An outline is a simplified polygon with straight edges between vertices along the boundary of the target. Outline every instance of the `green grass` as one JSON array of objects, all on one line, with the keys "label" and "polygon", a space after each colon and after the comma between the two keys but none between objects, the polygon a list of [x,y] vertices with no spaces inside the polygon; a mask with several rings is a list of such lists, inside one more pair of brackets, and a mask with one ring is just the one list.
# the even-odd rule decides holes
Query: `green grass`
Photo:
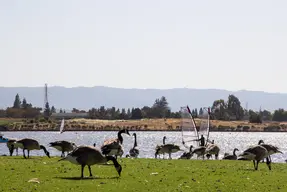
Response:
[{"label": "green grass", "polygon": [[[116,171],[113,166],[102,166],[96,165],[92,167],[94,178],[88,178],[88,168],[84,169],[86,178],[80,180],[80,166],[74,165],[66,161],[56,162],[60,157],[53,157],[49,159],[46,157],[33,157],[30,159],[25,159],[13,156],[14,157],[0,157],[0,191],[66,191],[72,192],[89,191],[155,191],[167,192],[182,191],[229,191],[258,191],[287,191],[287,164],[272,164],[272,171],[268,170],[266,164],[260,163],[258,172],[253,170],[253,166],[251,161],[218,161],[210,160],[206,161],[196,160],[166,160],[144,159],[125,159],[119,160],[123,168],[121,177],[119,179]],[[27,181],[33,178],[38,178],[41,183],[32,183]]]}]

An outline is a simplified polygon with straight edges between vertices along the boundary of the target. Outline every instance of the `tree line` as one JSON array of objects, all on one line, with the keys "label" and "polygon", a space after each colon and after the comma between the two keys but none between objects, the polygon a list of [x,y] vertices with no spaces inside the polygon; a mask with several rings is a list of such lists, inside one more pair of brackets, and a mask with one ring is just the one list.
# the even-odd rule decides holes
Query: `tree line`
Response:
[{"label": "tree line", "polygon": [[[181,116],[180,111],[174,112],[171,111],[166,97],[162,96],[161,98],[157,98],[154,102],[152,106],[144,106],[141,108],[130,108],[126,109],[124,108],[120,109],[115,107],[107,108],[104,106],[97,108],[92,108],[87,111],[74,108],[72,109],[72,113],[88,113],[89,118],[94,119],[102,119],[115,120],[122,119],[126,120],[131,119],[154,118],[180,118]],[[264,110],[255,111],[251,110],[247,110],[242,107],[239,99],[234,95],[229,95],[226,101],[223,99],[219,99],[214,101],[210,108],[211,110],[211,119],[218,120],[226,121],[235,120],[248,120],[252,123],[262,123],[262,121],[287,121],[287,113],[284,109],[280,109],[276,110],[272,113],[270,111]],[[52,113],[56,113],[57,109],[53,106],[50,107],[48,102],[46,103],[44,108],[35,107],[24,98],[21,101],[19,94],[17,94],[11,107],[4,109],[0,109],[0,117],[17,118],[35,118],[44,117],[45,119],[49,119]],[[190,110],[194,118],[200,118],[204,116],[205,112],[204,108],[194,109]],[[59,109],[58,112],[61,113],[65,113],[65,110]]]}]

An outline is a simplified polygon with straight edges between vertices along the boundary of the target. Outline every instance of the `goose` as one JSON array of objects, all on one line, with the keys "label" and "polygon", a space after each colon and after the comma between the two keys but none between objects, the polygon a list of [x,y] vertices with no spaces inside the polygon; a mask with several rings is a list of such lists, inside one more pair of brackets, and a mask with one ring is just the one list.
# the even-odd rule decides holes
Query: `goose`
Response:
[{"label": "goose", "polygon": [[113,161],[114,166],[120,177],[122,169],[121,165],[117,162],[116,158],[112,156],[104,156],[102,155],[100,150],[94,147],[90,146],[80,146],[70,153],[65,157],[59,160],[59,161],[66,160],[72,163],[77,165],[81,165],[81,178],[83,178],[84,167],[87,166],[88,166],[90,177],[92,177],[91,167],[90,166],[97,164],[105,164],[109,161]]},{"label": "goose", "polygon": [[[203,160],[204,160],[204,156],[206,149],[206,147],[204,146],[200,146],[198,147],[197,147],[193,150],[192,151],[191,156],[193,156],[193,154],[197,154],[197,160],[201,155]],[[192,146],[191,146],[192,148],[194,147]]]},{"label": "goose", "polygon": [[215,159],[218,159],[218,157],[220,149],[216,144],[209,144],[206,148],[205,154],[206,152],[208,159],[213,155],[215,155]]},{"label": "goose", "polygon": [[280,151],[279,151],[278,147],[268,144],[264,144],[264,141],[263,140],[259,140],[258,145],[260,145],[267,149],[269,159],[271,162],[271,155],[277,153],[279,153],[284,154]]},{"label": "goose", "polygon": [[12,144],[12,150],[13,152],[14,148],[18,148],[18,147],[22,149],[23,149],[23,157],[26,158],[25,151],[26,149],[28,152],[28,159],[30,156],[29,154],[31,150],[41,150],[41,148],[50,159],[50,155],[49,153],[43,145],[39,145],[38,141],[37,141],[33,139],[27,138],[23,138],[25,139],[21,139],[16,141]]},{"label": "goose", "polygon": [[52,147],[62,152],[61,157],[63,157],[66,155],[63,153],[67,152],[69,152],[72,151],[75,147],[76,149],[76,147],[75,143],[73,143],[66,141],[62,140],[64,141],[57,141],[49,143],[50,145],[50,147]]},{"label": "goose", "polygon": [[124,133],[128,135],[130,135],[129,131],[127,129],[123,129],[118,132],[118,138],[115,138],[104,141],[104,143],[101,147],[102,154],[106,156],[116,155],[115,156],[115,157],[120,156],[120,158],[123,154],[123,147],[122,149],[123,138],[121,134]]},{"label": "goose", "polygon": [[130,149],[129,153],[131,157],[133,157],[137,158],[139,154],[139,149],[135,148],[137,147],[137,140],[136,133],[133,133],[134,138],[135,140],[134,141],[134,145],[132,149]]},{"label": "goose", "polygon": [[6,144],[7,148],[8,147],[10,155],[11,157],[13,154],[15,148],[16,151],[16,156],[18,156],[18,147],[15,147],[14,144],[16,141],[16,139],[9,139],[7,143]]},{"label": "goose", "polygon": [[234,148],[233,153],[233,155],[227,155],[222,158],[225,160],[237,160],[237,158],[236,151],[240,151],[236,148]]},{"label": "goose", "polygon": [[155,155],[157,158],[157,155],[161,154],[165,155],[163,154],[168,153],[169,155],[169,159],[173,159],[171,157],[171,153],[176,153],[174,152],[182,151],[178,145],[172,144],[165,144],[166,135],[165,137],[164,135],[163,140],[163,145],[159,146],[157,146]]},{"label": "goose", "polygon": [[251,147],[247,149],[241,154],[239,155],[239,159],[242,160],[252,160],[255,170],[258,170],[258,166],[259,162],[265,158],[266,158],[266,163],[270,171],[271,169],[271,162],[268,156],[268,152],[266,148],[260,145],[256,145],[256,146]]},{"label": "goose", "polygon": [[190,152],[185,152],[181,155],[179,159],[190,159],[192,157],[191,153],[192,155],[192,150],[193,146],[191,144],[189,151]]}]

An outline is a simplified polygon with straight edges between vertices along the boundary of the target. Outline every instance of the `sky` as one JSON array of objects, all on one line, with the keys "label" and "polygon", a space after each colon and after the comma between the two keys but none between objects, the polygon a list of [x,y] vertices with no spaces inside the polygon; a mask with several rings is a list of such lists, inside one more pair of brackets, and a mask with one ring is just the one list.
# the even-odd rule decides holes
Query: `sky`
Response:
[{"label": "sky", "polygon": [[182,0],[178,1],[170,0],[110,0],[106,1],[90,0],[77,1],[73,0],[51,0],[47,1],[31,0],[0,0],[0,65],[1,69],[0,86],[10,87],[23,86],[42,86],[46,83],[50,86],[60,86],[71,87],[84,86],[88,87],[97,86],[106,86],[124,88],[151,88],[166,89],[173,88],[224,89],[233,91],[240,90],[250,90],[287,93],[287,64],[287,1],[253,0],[232,1],[228,0],[210,0],[200,1]]}]

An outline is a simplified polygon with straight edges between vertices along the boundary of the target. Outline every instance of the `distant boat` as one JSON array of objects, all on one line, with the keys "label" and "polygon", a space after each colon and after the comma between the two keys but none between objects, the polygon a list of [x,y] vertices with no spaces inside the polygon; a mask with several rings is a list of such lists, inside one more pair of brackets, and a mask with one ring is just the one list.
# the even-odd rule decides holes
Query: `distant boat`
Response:
[{"label": "distant boat", "polygon": [[64,119],[62,119],[60,127],[60,134],[64,132],[64,122],[65,124]]},{"label": "distant boat", "polygon": [[6,143],[10,140],[7,138],[2,137],[4,136],[4,135],[0,133],[0,143]]}]

